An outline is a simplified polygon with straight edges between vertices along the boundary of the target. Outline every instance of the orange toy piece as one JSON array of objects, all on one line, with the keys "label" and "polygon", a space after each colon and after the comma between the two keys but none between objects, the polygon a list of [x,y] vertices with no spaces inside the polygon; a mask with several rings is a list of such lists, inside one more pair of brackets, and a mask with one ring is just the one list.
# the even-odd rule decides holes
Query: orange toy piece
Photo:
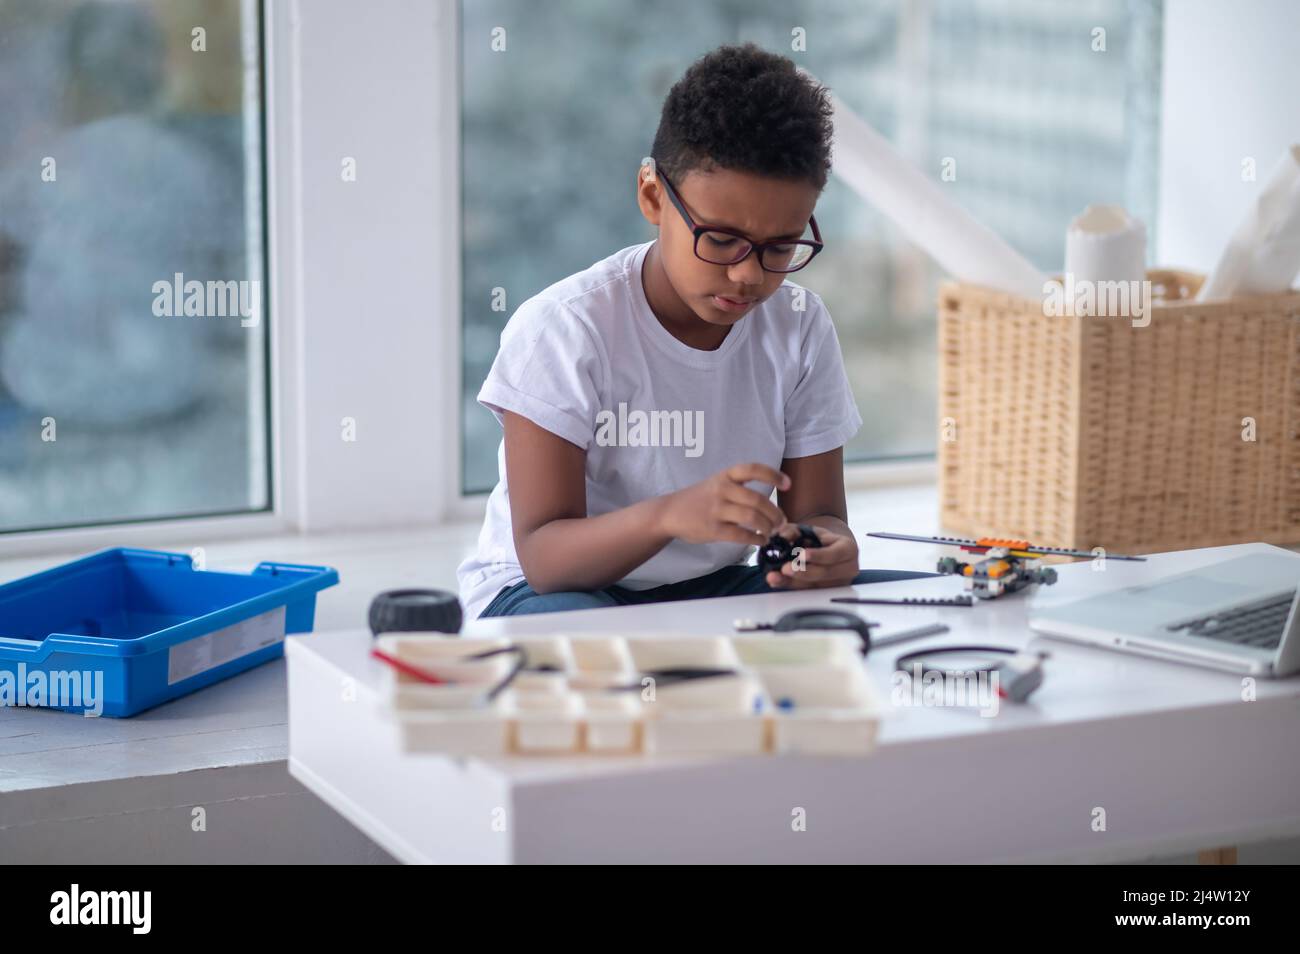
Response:
[{"label": "orange toy piece", "polygon": [[[984,537],[975,541],[977,547],[984,548],[999,548],[1011,550],[1022,550],[1027,551],[1033,549],[1031,545],[1026,540],[1018,540]],[[965,549],[975,549],[973,548],[962,548]]]},{"label": "orange toy piece", "polygon": [[1012,569],[1012,565],[1004,559],[990,562],[986,569],[987,575],[991,578],[995,579],[1000,578]]}]

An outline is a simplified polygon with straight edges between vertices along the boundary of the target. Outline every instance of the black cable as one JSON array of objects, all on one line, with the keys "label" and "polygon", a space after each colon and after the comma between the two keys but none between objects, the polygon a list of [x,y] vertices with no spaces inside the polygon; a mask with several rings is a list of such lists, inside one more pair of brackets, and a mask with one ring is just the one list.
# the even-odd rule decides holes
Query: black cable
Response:
[{"label": "black cable", "polygon": [[[705,667],[671,667],[663,669],[643,671],[640,675],[652,677],[657,685],[670,685],[674,683],[706,678],[711,678],[737,675],[737,671],[733,669]],[[644,688],[639,682],[608,687],[610,692],[629,691],[636,691]]]},{"label": "black cable", "polygon": [[[978,655],[984,654],[1014,655],[1022,651],[1017,649],[997,646],[965,645],[938,647],[913,651],[902,655],[897,658],[894,665],[895,670],[903,670],[907,664],[928,656],[935,655],[969,653]],[[948,672],[953,670],[937,667],[928,667],[922,664],[922,674],[934,671]],[[992,667],[980,667],[981,672]]]},{"label": "black cable", "polygon": [[490,702],[506,688],[510,685],[524,668],[527,658],[526,652],[523,647],[515,643],[508,646],[489,650],[462,657],[462,659],[477,660],[489,658],[508,653],[516,654],[516,662],[514,666],[486,695],[485,699]]}]

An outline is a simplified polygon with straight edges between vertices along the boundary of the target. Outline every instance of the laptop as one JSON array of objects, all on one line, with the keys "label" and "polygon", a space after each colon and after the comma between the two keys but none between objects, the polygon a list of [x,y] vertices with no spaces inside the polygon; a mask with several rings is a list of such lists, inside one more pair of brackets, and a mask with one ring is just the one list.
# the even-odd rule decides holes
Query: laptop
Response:
[{"label": "laptop", "polygon": [[1281,677],[1300,671],[1300,559],[1282,554],[1253,554],[1070,602],[1030,611],[1029,628],[1042,635],[1150,657],[1193,664],[1250,675]]}]

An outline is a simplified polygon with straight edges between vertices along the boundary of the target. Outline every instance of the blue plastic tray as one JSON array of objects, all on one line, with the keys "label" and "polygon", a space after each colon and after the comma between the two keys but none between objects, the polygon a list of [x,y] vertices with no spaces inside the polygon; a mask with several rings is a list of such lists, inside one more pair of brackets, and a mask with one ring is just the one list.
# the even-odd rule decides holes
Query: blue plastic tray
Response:
[{"label": "blue plastic tray", "polygon": [[284,635],[312,630],[317,592],[338,582],[337,570],[327,567],[263,562],[250,574],[196,570],[187,554],[120,548],[100,552],[0,586],[0,705],[34,705],[119,717],[132,715],[283,655]]}]

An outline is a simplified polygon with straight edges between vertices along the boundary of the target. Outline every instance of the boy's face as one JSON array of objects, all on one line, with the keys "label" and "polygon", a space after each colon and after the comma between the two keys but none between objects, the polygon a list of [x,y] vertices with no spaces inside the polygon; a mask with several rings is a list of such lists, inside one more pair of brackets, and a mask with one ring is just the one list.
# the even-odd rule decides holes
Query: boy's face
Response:
[{"label": "boy's face", "polygon": [[[645,218],[659,228],[660,257],[669,282],[683,303],[699,318],[713,325],[730,326],[740,320],[781,285],[787,274],[763,271],[754,253],[734,265],[715,265],[695,256],[693,232],[647,168],[638,172],[638,203]],[[780,179],[736,170],[714,169],[709,171],[693,170],[672,183],[696,225],[721,227],[740,233],[754,242],[802,238],[814,210],[819,191],[809,181]]]}]

